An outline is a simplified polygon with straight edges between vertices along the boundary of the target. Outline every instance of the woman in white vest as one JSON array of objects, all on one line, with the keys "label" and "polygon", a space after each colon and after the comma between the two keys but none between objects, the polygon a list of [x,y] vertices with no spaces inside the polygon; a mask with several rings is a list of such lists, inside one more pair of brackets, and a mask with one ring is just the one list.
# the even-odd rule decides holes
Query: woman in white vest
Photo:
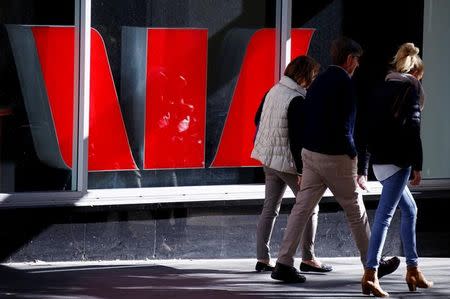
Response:
[{"label": "woman in white vest", "polygon": [[[260,161],[263,165],[265,176],[265,199],[263,208],[257,227],[257,263],[255,267],[255,271],[273,271],[273,266],[270,261],[270,241],[274,224],[279,212],[283,196],[288,185],[296,196],[301,180],[301,148],[294,149],[299,152],[292,154],[291,150],[294,150],[289,140],[289,134],[293,134],[297,128],[291,118],[288,121],[288,110],[290,115],[305,98],[306,90],[319,72],[320,66],[313,58],[306,56],[300,56],[289,63],[281,80],[271,88],[265,96],[255,117],[255,122],[258,128],[251,157]],[[318,217],[318,205],[309,221],[302,239],[302,262],[299,268],[303,271],[327,272],[332,270],[331,266],[320,263],[314,256],[314,243]]]}]

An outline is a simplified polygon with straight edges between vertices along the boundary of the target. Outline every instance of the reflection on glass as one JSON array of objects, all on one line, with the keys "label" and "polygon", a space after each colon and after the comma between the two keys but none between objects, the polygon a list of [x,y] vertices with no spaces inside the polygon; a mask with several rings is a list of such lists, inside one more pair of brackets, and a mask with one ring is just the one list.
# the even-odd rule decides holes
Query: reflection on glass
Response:
[{"label": "reflection on glass", "polygon": [[[64,1],[64,3],[55,3],[51,1],[14,1],[5,0],[0,2],[0,71],[2,82],[0,93],[1,116],[0,121],[0,192],[6,193],[28,191],[54,191],[71,190],[71,174],[72,144],[65,139],[72,139],[72,123],[68,126],[58,126],[63,115],[58,111],[69,110],[69,115],[73,110],[73,88],[67,90],[69,94],[63,97],[53,97],[52,93],[56,90],[65,88],[68,79],[73,85],[74,63],[74,37],[73,33],[65,38],[54,39],[44,25],[74,26],[74,1]],[[58,58],[73,61],[66,69],[57,64]]]},{"label": "reflection on glass", "polygon": [[[262,178],[260,167],[240,168],[240,164],[230,163],[225,167],[212,167],[213,160],[219,147],[239,78],[242,74],[245,52],[252,34],[263,28],[274,28],[275,1],[266,1],[255,3],[240,0],[226,1],[182,1],[174,2],[160,1],[134,2],[112,1],[107,8],[98,0],[92,0],[92,25],[104,39],[109,61],[132,154],[139,169],[132,171],[90,171],[89,176],[89,188],[112,188],[219,184],[254,183]],[[241,42],[231,44],[229,38],[232,32],[238,31],[250,33],[239,36]],[[273,52],[261,58],[261,64],[272,64],[275,59]],[[235,135],[234,147],[239,149],[247,140],[240,135]],[[252,105],[240,114],[241,118],[252,119]],[[258,90],[247,93],[259,100],[264,93]],[[251,138],[255,129],[253,125],[249,128],[239,127],[239,131],[248,131]],[[273,83],[273,69],[268,73],[267,88]],[[249,76],[243,76],[248,80],[258,80]],[[95,83],[91,81],[91,87],[95,89]]]}]

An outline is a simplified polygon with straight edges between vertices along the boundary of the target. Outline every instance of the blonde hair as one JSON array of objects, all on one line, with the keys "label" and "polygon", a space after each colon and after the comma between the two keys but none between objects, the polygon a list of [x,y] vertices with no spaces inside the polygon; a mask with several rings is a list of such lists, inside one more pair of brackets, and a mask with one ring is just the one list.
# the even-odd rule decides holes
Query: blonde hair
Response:
[{"label": "blonde hair", "polygon": [[392,64],[397,72],[403,73],[407,73],[416,72],[423,73],[424,68],[422,59],[418,56],[420,49],[412,43],[405,43],[401,45],[393,59]]}]

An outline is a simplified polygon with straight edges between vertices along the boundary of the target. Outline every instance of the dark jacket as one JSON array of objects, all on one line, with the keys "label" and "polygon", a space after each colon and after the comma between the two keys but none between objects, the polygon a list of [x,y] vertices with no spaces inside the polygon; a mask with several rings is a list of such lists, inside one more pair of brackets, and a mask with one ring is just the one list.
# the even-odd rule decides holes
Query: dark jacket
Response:
[{"label": "dark jacket", "polygon": [[304,102],[305,98],[299,96],[292,99],[288,109],[288,130],[290,147],[292,155],[293,156],[297,171],[298,174],[302,174],[303,165],[301,155],[301,151],[303,147],[302,133],[303,127],[303,122],[305,111],[303,107]]},{"label": "dark jacket", "polygon": [[388,79],[375,91],[368,104],[366,139],[367,148],[370,155],[370,159],[373,164],[393,164],[402,168],[412,166],[412,170],[422,170],[423,153],[422,152],[422,144],[420,134],[421,112],[420,105],[421,87],[420,82],[408,75],[403,75],[393,79]]},{"label": "dark jacket", "polygon": [[326,71],[319,75],[309,88],[305,100],[305,113],[303,141],[303,147],[309,150],[323,154],[336,155],[346,154],[353,159],[357,154],[353,135],[356,113],[356,97],[353,82],[345,70],[337,66],[329,66]]}]

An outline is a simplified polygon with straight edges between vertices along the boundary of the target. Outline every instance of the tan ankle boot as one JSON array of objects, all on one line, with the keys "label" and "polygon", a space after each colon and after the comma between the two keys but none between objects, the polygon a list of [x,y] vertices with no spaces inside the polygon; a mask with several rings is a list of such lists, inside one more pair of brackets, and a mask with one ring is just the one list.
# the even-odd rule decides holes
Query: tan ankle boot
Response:
[{"label": "tan ankle boot", "polygon": [[364,275],[361,282],[363,294],[370,295],[371,292],[376,297],[388,297],[389,295],[387,292],[383,291],[383,290],[380,285],[379,282],[377,275],[377,271],[374,269],[365,269],[364,274]]},{"label": "tan ankle boot", "polygon": [[427,281],[425,277],[422,272],[421,272],[417,266],[413,267],[408,266],[407,269],[406,277],[406,281],[408,285],[410,291],[416,291],[416,287],[423,288],[429,288],[433,286],[433,282],[431,281]]}]

